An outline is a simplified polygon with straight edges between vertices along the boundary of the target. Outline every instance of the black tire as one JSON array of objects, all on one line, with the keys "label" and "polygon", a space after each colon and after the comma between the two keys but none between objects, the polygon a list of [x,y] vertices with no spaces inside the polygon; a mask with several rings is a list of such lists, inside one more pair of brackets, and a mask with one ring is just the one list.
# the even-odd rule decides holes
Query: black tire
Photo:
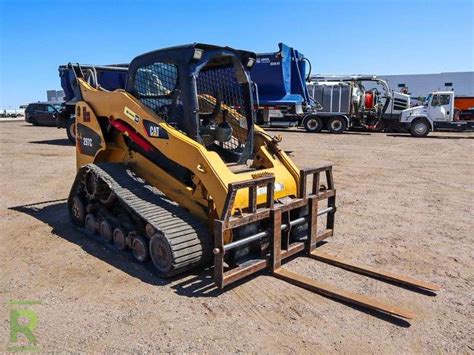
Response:
[{"label": "black tire", "polygon": [[37,126],[38,125],[37,120],[33,117],[32,116],[29,120],[29,121],[33,126]]},{"label": "black tire", "polygon": [[76,132],[75,117],[71,117],[67,120],[66,125],[66,131],[68,138],[74,146],[76,143]]},{"label": "black tire", "polygon": [[346,120],[342,117],[337,116],[329,119],[328,124],[327,122],[327,127],[330,132],[336,134],[340,134],[344,132],[347,127]]},{"label": "black tire", "polygon": [[323,126],[321,118],[315,115],[307,115],[303,120],[303,125],[306,131],[309,132],[313,133],[317,133],[321,131]]},{"label": "black tire", "polygon": [[430,130],[430,126],[428,121],[427,120],[423,118],[419,118],[419,119],[414,120],[410,126],[410,132],[412,136],[417,137],[425,137],[429,134]]},{"label": "black tire", "polygon": [[160,276],[164,277],[168,277],[173,276],[174,267],[172,250],[167,239],[160,233],[155,233],[150,240],[149,247],[149,253],[153,263]]}]

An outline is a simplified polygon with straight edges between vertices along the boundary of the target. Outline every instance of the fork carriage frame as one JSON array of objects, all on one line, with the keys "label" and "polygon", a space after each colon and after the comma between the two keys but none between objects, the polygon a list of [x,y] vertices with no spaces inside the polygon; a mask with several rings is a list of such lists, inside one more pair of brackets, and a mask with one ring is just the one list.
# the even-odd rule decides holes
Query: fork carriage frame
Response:
[{"label": "fork carriage frame", "polygon": [[[268,267],[273,271],[279,268],[283,260],[306,249],[308,254],[315,248],[317,243],[333,235],[336,206],[336,193],[332,173],[332,166],[317,167],[319,168],[302,169],[300,173],[301,181],[298,198],[293,198],[289,201],[279,202],[274,203],[274,176],[267,176],[235,183],[229,184],[227,197],[221,218],[214,221],[214,281],[219,288],[223,288],[229,284]],[[224,271],[224,257],[226,252],[240,246],[248,244],[268,236],[270,240],[270,255],[246,262],[228,271]],[[224,244],[224,236],[227,231],[264,219],[269,219],[270,226],[267,230],[228,244]],[[234,201],[236,194],[239,189],[248,189],[249,199],[249,210],[237,216],[231,216]],[[308,236],[306,242],[290,242],[291,227],[308,222]],[[305,206],[309,208],[308,216],[298,218],[292,221],[282,224],[282,214]],[[266,187],[266,202],[264,206],[257,206],[257,187]],[[318,234],[318,216],[327,214],[326,228]],[[322,172],[326,176],[327,189],[320,191]],[[319,201],[328,200],[328,207],[318,211]],[[312,185],[311,192],[307,194],[308,177],[312,177]]]},{"label": "fork carriage frame", "polygon": [[[311,279],[288,270],[282,267],[282,261],[298,253],[305,251],[308,257],[346,270],[411,288],[413,290],[423,290],[432,293],[441,289],[437,285],[409,277],[348,261],[316,250],[317,243],[333,235],[336,206],[336,193],[332,173],[332,166],[323,166],[318,168],[301,170],[299,197],[274,201],[274,176],[268,176],[230,184],[222,216],[214,222],[214,282],[221,289],[232,283],[266,268],[271,270],[273,276],[297,286],[336,300],[357,305],[357,306],[398,317],[411,319],[416,316],[411,312],[366,296],[354,293]],[[224,271],[224,257],[226,252],[261,239],[268,236],[270,252],[259,258],[247,261],[228,270]],[[224,234],[229,230],[264,219],[269,221],[269,227],[265,230],[239,240],[224,244]],[[236,216],[231,215],[237,190],[248,188],[249,200],[249,210]],[[298,241],[290,243],[291,227],[308,223],[306,242]],[[266,186],[266,203],[262,206],[257,206],[257,190],[258,186]],[[289,211],[308,206],[308,215],[291,220]],[[318,232],[318,217],[327,213],[326,226],[322,232]],[[326,176],[327,189],[320,189],[322,172]],[[308,179],[311,175],[312,179],[311,193],[307,194]],[[327,208],[318,209],[321,200],[327,200]],[[285,212],[289,214],[287,220],[282,224],[282,216]]]}]

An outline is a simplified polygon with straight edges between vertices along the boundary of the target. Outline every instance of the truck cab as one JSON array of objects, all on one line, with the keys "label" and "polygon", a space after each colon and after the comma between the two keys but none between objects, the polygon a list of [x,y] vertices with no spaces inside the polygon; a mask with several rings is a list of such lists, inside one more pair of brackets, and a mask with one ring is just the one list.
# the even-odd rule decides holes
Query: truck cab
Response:
[{"label": "truck cab", "polygon": [[426,98],[423,105],[407,109],[403,111],[400,117],[400,121],[402,128],[409,130],[412,136],[419,137],[423,137],[428,135],[430,131],[450,130],[455,131],[462,131],[469,130],[474,128],[474,122],[462,121],[459,120],[459,114],[455,112],[454,103],[454,91],[437,91],[429,94]]}]

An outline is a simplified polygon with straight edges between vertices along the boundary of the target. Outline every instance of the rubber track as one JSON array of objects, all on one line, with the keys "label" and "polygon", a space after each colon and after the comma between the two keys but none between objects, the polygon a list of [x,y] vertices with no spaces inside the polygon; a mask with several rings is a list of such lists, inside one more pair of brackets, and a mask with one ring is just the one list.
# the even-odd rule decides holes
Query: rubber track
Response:
[{"label": "rubber track", "polygon": [[170,245],[173,256],[173,269],[165,276],[172,276],[206,262],[210,260],[213,242],[206,226],[178,204],[166,198],[158,189],[149,185],[135,174],[123,164],[116,163],[87,164],[79,170],[69,196],[69,203],[71,203],[73,196],[81,190],[82,177],[89,171],[93,171],[98,176],[107,184],[126,208],[150,224],[164,235]]}]

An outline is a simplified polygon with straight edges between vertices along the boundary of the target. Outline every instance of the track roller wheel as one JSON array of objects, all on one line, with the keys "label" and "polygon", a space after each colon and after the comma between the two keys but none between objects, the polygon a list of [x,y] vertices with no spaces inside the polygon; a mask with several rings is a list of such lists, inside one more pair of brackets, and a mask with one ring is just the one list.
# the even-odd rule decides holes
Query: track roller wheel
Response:
[{"label": "track roller wheel", "polygon": [[77,225],[82,227],[85,223],[86,215],[85,207],[80,197],[78,196],[74,196],[71,208],[70,213],[73,223]]},{"label": "track roller wheel", "polygon": [[132,253],[136,260],[142,263],[148,260],[149,255],[148,244],[144,237],[138,236],[133,239],[132,244]]},{"label": "track roller wheel", "polygon": [[85,227],[88,235],[91,236],[92,236],[96,234],[96,224],[97,222],[95,216],[92,214],[90,213],[86,215],[85,222]]},{"label": "track roller wheel", "polygon": [[113,234],[113,241],[115,246],[120,250],[126,250],[127,247],[126,242],[126,233],[124,229],[120,227],[118,227],[114,229]]},{"label": "track roller wheel", "polygon": [[153,263],[157,270],[159,275],[165,277],[173,275],[173,257],[171,249],[167,239],[160,233],[155,233],[150,240],[149,247],[150,255]]},{"label": "track roller wheel", "polygon": [[99,227],[99,231],[101,238],[108,242],[112,242],[113,240],[113,228],[109,221],[105,219],[101,221]]}]

